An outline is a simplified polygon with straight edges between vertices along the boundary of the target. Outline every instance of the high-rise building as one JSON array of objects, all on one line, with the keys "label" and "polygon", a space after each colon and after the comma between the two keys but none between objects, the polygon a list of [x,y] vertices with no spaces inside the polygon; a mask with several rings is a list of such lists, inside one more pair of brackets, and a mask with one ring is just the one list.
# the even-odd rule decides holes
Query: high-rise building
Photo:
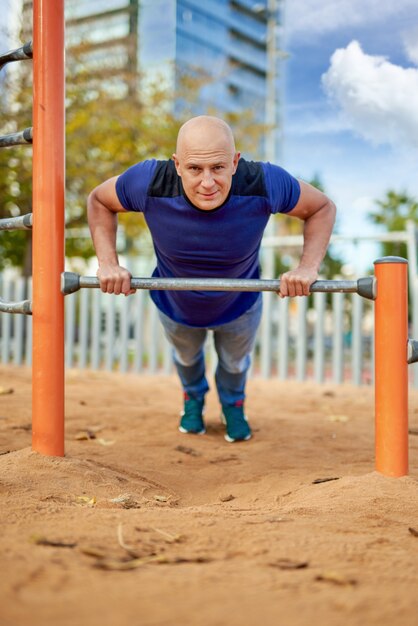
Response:
[{"label": "high-rise building", "polygon": [[[257,121],[278,129],[281,97],[281,86],[277,69],[280,60],[278,56],[281,21],[282,0],[65,0],[67,49],[78,52],[76,57],[98,77],[105,79],[117,89],[133,88],[127,77],[139,74],[142,82],[134,88],[145,89],[148,81],[162,81],[177,94],[182,75],[191,74],[203,79],[203,86],[193,111],[197,113],[210,106],[221,112],[231,112],[251,109]],[[30,24],[31,0],[23,0],[23,25]],[[277,133],[269,147],[266,141],[267,157],[274,160],[276,151]]]}]

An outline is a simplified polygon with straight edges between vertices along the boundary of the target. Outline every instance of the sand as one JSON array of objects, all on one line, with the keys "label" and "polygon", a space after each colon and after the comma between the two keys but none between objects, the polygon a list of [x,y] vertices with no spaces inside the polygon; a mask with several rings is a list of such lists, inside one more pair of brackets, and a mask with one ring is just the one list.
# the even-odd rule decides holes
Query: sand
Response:
[{"label": "sand", "polygon": [[[176,378],[69,371],[67,375],[66,422],[66,457],[44,457],[31,450],[31,373],[27,368],[4,367],[0,367],[0,522],[0,626],[137,626],[177,625],[186,626],[309,625],[313,622],[328,625],[418,625],[418,435],[410,435],[410,476],[397,479],[384,477],[374,471],[373,389],[339,385],[253,380],[248,385],[247,409],[255,436],[250,442],[229,444],[224,441],[217,399],[212,385],[207,408],[207,435],[183,435],[176,430],[182,397]],[[418,393],[410,391],[410,428],[418,432]]]}]

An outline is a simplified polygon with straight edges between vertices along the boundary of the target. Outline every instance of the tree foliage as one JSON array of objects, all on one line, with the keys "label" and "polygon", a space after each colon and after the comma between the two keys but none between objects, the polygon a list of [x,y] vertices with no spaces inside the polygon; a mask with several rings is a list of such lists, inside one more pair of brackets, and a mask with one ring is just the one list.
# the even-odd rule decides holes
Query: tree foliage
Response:
[{"label": "tree foliage", "polygon": [[[383,227],[388,231],[405,231],[408,220],[417,223],[418,219],[418,200],[410,196],[405,192],[397,192],[393,190],[388,190],[384,199],[375,201],[377,208],[373,211],[369,212],[368,216],[372,223]],[[407,258],[407,248],[405,243],[401,242],[384,242],[382,245],[382,252],[384,256],[388,256],[392,255]]]}]

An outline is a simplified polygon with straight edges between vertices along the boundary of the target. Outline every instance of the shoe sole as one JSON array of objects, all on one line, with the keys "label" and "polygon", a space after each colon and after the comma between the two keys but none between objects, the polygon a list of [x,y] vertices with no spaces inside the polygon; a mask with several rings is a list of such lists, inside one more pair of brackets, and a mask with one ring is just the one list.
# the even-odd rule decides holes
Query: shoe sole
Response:
[{"label": "shoe sole", "polygon": [[181,426],[179,426],[178,429],[181,433],[186,434],[193,434],[202,435],[206,433],[206,429],[203,429],[199,431],[192,431],[188,430]]},{"label": "shoe sole", "polygon": [[243,441],[248,441],[252,436],[253,435],[249,434],[245,437],[244,438],[236,439],[229,437],[230,436],[226,434],[225,433],[224,438],[228,443],[231,443]]}]

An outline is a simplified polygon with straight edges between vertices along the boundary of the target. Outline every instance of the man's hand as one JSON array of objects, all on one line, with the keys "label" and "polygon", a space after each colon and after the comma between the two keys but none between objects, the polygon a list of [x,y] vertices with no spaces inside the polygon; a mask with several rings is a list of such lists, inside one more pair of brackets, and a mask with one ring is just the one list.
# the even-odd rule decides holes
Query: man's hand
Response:
[{"label": "man's hand", "polygon": [[281,297],[307,296],[310,292],[310,286],[318,279],[318,273],[315,269],[299,267],[295,269],[285,273],[280,278],[280,290],[277,294]]},{"label": "man's hand", "polygon": [[100,288],[103,293],[113,294],[118,295],[122,293],[126,296],[134,294],[136,290],[131,288],[131,273],[126,269],[119,265],[102,264],[97,271],[97,276],[100,282]]}]

